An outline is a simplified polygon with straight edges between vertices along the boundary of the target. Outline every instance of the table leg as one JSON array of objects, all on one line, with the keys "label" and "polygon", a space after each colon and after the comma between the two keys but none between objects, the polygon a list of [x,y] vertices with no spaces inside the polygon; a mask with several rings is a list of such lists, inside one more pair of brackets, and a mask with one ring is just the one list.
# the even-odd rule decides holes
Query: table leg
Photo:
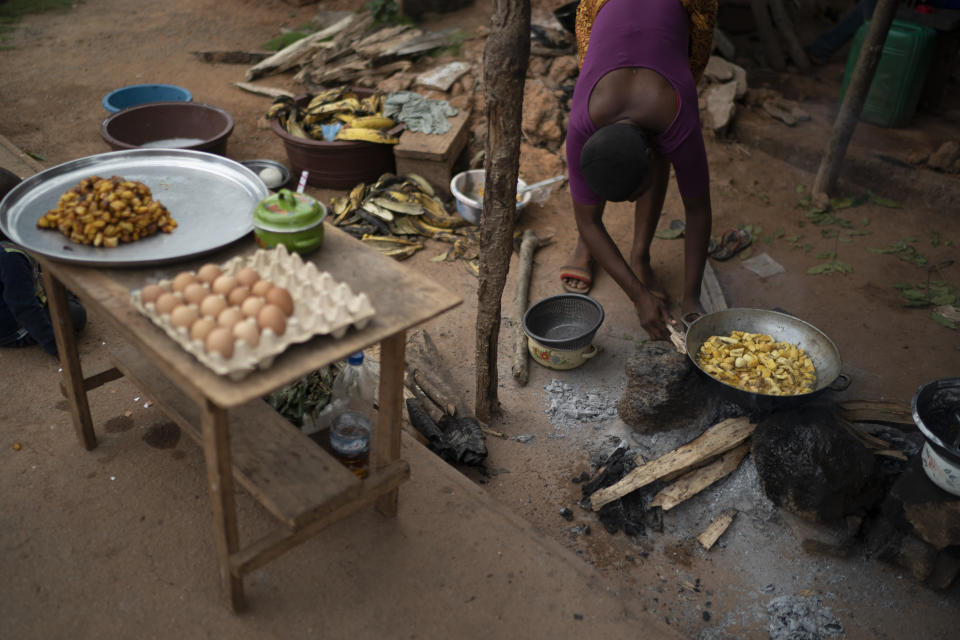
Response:
[{"label": "table leg", "polygon": [[66,394],[69,401],[71,414],[78,440],[85,449],[91,450],[98,446],[89,407],[80,360],[77,348],[76,337],[68,307],[66,288],[48,269],[43,269],[43,277],[45,290],[64,380]]},{"label": "table leg", "polygon": [[[375,471],[400,458],[404,360],[406,337],[406,332],[402,331],[383,340],[380,344],[380,356],[379,408],[376,430],[373,435],[371,457],[371,466]],[[376,509],[387,518],[396,516],[398,508],[398,489],[394,489],[377,499],[375,503]]]},{"label": "table leg", "polygon": [[227,415],[226,410],[206,401],[203,408],[202,423],[202,442],[207,470],[208,486],[214,517],[214,533],[219,566],[221,587],[229,605],[233,611],[241,611],[245,605],[242,578],[232,574],[230,559],[231,555],[239,550],[239,541]]}]

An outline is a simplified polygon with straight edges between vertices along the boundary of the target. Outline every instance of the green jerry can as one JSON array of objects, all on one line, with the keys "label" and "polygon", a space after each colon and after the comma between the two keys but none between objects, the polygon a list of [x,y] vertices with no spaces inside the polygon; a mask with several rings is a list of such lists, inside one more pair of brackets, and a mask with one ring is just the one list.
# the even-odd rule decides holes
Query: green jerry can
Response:
[{"label": "green jerry can", "polygon": [[[906,126],[911,121],[921,96],[932,58],[936,33],[933,29],[906,21],[894,20],[891,25],[860,117],[862,121],[893,128]],[[855,67],[869,25],[868,21],[859,28],[852,42],[843,78],[840,97],[842,101]]]}]

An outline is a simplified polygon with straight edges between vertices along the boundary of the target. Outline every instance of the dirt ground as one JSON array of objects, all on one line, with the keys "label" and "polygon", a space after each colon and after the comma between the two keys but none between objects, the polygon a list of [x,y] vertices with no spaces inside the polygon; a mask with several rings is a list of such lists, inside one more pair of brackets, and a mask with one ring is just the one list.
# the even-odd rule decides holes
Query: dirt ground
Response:
[{"label": "dirt ground", "polygon": [[[464,470],[488,495],[618,583],[624,594],[692,638],[766,637],[767,605],[776,596],[806,597],[837,618],[849,638],[952,637],[960,616],[960,584],[943,593],[921,587],[900,569],[856,556],[845,561],[807,555],[799,546],[802,538],[833,536],[774,509],[759,491],[749,462],[723,483],[666,515],[664,531],[635,540],[607,534],[593,515],[576,507],[580,487],[571,482],[615,436],[647,449],[669,448],[668,436],[655,443],[632,434],[618,419],[576,422],[546,412],[561,393],[553,381],[569,385],[566,394],[614,405],[624,389],[623,365],[645,336],[626,297],[608,277],[598,273],[592,294],[604,307],[607,316],[595,342],[602,352],[581,369],[561,373],[533,365],[528,385],[519,388],[510,376],[510,337],[517,319],[508,317],[514,288],[513,269],[505,291],[499,367],[502,415],[492,426],[510,439],[489,438],[488,474]],[[744,223],[759,231],[751,255],[767,254],[785,271],[764,279],[745,268],[742,258],[712,264],[730,306],[785,309],[820,328],[837,343],[852,384],[837,399],[881,399],[907,404],[920,383],[958,374],[960,334],[930,320],[927,311],[904,307],[895,284],[944,279],[960,287],[960,264],[956,264],[960,225],[956,207],[915,196],[909,186],[921,180],[937,185],[938,193],[960,194],[959,176],[894,166],[857,185],[843,178],[835,196],[872,192],[903,204],[895,210],[870,201],[841,213],[867,234],[843,242],[804,222],[804,208],[798,205],[813,182],[815,168],[802,160],[801,146],[825,148],[836,110],[845,52],[807,77],[759,70],[751,78],[800,102],[813,118],[791,130],[753,108],[741,107],[742,127],[722,141],[708,137],[715,233]],[[282,29],[307,23],[318,7],[340,9],[356,3],[343,1],[296,6],[277,0],[173,0],[161,4],[126,0],[82,0],[68,12],[27,16],[0,55],[0,134],[48,166],[108,150],[98,133],[102,96],[114,87],[145,82],[168,82],[190,88],[196,101],[225,107],[237,121],[227,149],[229,158],[286,160],[281,142],[261,121],[270,99],[237,90],[231,83],[243,80],[244,66],[202,63],[190,51],[256,49]],[[476,279],[459,263],[430,262],[445,247],[430,245],[406,263],[438,279],[465,298],[464,304],[427,327],[454,370],[457,385],[472,399]],[[938,113],[919,113],[910,127],[895,131],[860,124],[850,158],[883,154],[904,160],[912,151],[928,153],[946,139],[960,140],[960,88],[953,82]],[[519,223],[555,240],[537,253],[530,295],[532,301],[559,292],[558,271],[576,242],[569,197],[564,187],[524,212]],[[682,242],[660,239],[653,244],[653,265],[671,293],[679,293]],[[478,2],[465,10],[431,18],[427,26],[458,26],[469,34],[488,21],[489,3]],[[741,513],[720,544],[708,553],[693,539],[719,513],[732,505]],[[937,271],[867,249],[888,247],[907,238]],[[626,205],[614,205],[606,215],[613,237],[629,238],[632,217]],[[828,251],[853,268],[847,275],[808,275]],[[81,344],[81,355],[95,354],[106,329],[94,316]],[[37,379],[5,377],[6,397],[26,398]],[[671,183],[662,224],[683,216],[678,194]],[[788,136],[799,136],[795,154],[764,151]],[[266,77],[261,84],[296,89],[289,75]],[[564,1],[534,0],[535,13],[541,17]],[[743,65],[750,71],[752,41],[742,36]],[[56,363],[36,360],[33,368],[56,376]],[[118,418],[126,407],[106,402],[105,416]],[[811,20],[800,32],[813,35],[824,24]],[[574,511],[572,523],[559,516],[564,506]],[[309,188],[324,200],[336,192]],[[64,421],[63,408],[49,408]],[[138,409],[132,420],[146,419]]]}]

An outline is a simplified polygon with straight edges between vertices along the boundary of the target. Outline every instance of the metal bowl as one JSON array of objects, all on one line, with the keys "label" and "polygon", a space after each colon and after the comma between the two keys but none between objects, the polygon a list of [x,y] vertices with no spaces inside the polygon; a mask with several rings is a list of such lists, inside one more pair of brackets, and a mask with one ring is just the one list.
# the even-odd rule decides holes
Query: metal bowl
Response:
[{"label": "metal bowl", "polygon": [[911,404],[912,415],[915,423],[928,442],[939,456],[960,467],[960,391],[960,377],[935,380],[920,386],[914,395]]},{"label": "metal bowl", "polygon": [[[475,225],[479,225],[482,212],[482,201],[479,195],[484,185],[485,175],[485,170],[470,170],[459,173],[452,178],[450,184],[450,190],[456,201],[456,209],[464,219]],[[519,216],[520,212],[529,202],[532,196],[531,192],[526,192],[517,203],[515,215]],[[518,179],[518,190],[528,186],[524,181]]]},{"label": "metal bowl", "polygon": [[292,176],[291,172],[283,163],[268,159],[255,159],[251,160],[240,161],[242,164],[250,169],[260,177],[262,181],[261,172],[268,168],[273,168],[278,170],[281,175],[281,179],[279,183],[273,184],[268,184],[265,180],[264,183],[268,189],[275,190],[288,186]]}]

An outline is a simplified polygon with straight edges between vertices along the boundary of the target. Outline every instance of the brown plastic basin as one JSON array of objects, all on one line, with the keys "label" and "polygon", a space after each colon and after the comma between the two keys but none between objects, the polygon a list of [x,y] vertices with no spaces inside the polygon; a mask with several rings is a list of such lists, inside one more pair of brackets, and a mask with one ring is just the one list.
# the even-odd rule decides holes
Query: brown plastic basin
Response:
[{"label": "brown plastic basin", "polygon": [[[294,179],[298,179],[303,170],[309,171],[307,183],[314,186],[341,189],[349,189],[362,182],[373,182],[382,174],[395,172],[393,145],[358,141],[324,141],[302,138],[291,135],[280,124],[279,119],[272,119],[271,124],[272,131],[282,140]],[[354,93],[361,97],[371,94],[373,90],[354,88]],[[302,97],[297,100],[297,106],[302,107],[309,101],[309,97]]]},{"label": "brown plastic basin", "polygon": [[[221,108],[201,103],[172,101],[151,103],[128,108],[111,115],[102,122],[100,128],[101,137],[114,150],[134,149],[164,141],[171,141],[170,147],[204,151],[225,156],[228,138],[234,129],[234,121],[231,115]],[[191,144],[186,144],[191,140],[196,140]]]}]

